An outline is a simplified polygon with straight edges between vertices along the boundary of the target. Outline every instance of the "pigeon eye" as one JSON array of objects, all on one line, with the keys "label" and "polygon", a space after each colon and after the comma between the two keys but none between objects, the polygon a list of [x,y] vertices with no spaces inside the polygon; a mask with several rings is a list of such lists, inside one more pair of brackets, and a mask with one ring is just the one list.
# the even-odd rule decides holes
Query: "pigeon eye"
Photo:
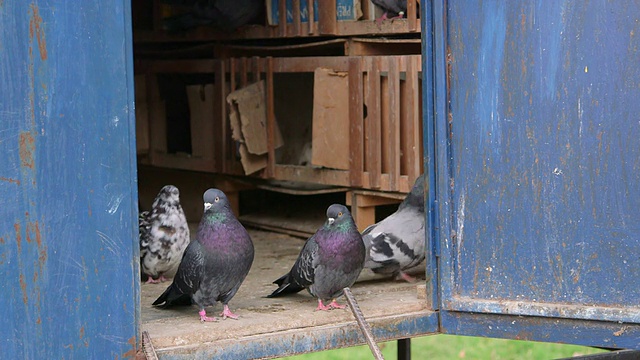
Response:
[{"label": "pigeon eye", "polygon": [[219,197],[215,197],[214,201],[217,202],[219,202]]},{"label": "pigeon eye", "polygon": [[344,214],[341,212],[340,212],[338,213],[338,217],[340,217]]}]

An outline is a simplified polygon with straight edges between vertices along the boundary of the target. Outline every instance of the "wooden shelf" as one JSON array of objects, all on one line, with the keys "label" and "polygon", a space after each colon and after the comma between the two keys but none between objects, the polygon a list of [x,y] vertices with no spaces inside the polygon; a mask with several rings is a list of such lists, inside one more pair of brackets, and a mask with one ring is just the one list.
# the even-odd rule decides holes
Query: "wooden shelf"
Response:
[{"label": "wooden shelf", "polygon": [[287,24],[283,35],[278,26],[249,25],[241,28],[232,33],[221,32],[211,28],[201,27],[182,34],[169,34],[163,31],[143,30],[134,30],[134,44],[160,42],[205,42],[229,40],[270,39],[292,37],[320,37],[377,36],[384,36],[413,33],[420,33],[420,23],[417,23],[415,30],[410,29],[409,19],[396,19],[385,21],[379,24],[372,20],[342,21],[337,22],[335,34],[324,34],[319,32],[317,22],[313,32],[309,32],[309,27],[307,23],[301,23],[299,32],[295,32],[294,24]]},{"label": "wooden shelf", "polygon": [[[317,303],[306,291],[292,296],[273,299],[263,298],[276,288],[271,282],[289,270],[296,258],[304,242],[299,239],[285,235],[249,229],[256,251],[256,257],[249,275],[230,304],[231,309],[240,316],[240,320],[223,320],[213,323],[200,323],[195,307],[161,310],[150,305],[169,284],[143,284],[141,288],[141,310],[142,330],[148,331],[158,355],[173,359],[212,358],[257,358],[292,355],[298,353],[365,344],[350,309],[314,312]],[[437,327],[428,325],[436,321],[435,313],[429,310],[428,300],[424,298],[424,286],[382,278],[365,269],[351,289],[364,315],[372,326],[374,335],[378,341],[426,335],[426,329]],[[207,309],[210,314],[217,314],[222,307],[218,304]],[[346,303],[343,297],[338,302]]]}]

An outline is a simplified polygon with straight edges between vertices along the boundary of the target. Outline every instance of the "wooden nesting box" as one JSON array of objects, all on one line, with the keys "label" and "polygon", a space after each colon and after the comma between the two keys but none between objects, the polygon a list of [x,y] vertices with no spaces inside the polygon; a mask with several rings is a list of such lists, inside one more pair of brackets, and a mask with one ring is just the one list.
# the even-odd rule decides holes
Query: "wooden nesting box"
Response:
[{"label": "wooden nesting box", "polygon": [[[267,128],[268,148],[267,168],[259,176],[270,179],[306,182],[385,191],[408,192],[414,180],[422,171],[421,113],[420,102],[421,57],[417,55],[402,56],[322,57],[294,58],[232,58],[219,63],[224,71],[224,82],[218,83],[220,93],[233,91],[257,80],[266,79]],[[310,142],[313,155],[310,163],[304,164],[287,161],[287,157],[277,156],[273,143],[273,130],[276,120],[283,132],[285,151],[292,141],[298,152],[309,150],[304,146]],[[241,171],[232,142],[226,138],[219,159],[224,173],[241,175]],[[306,92],[289,85],[285,75],[297,75],[308,74],[308,77],[290,77],[291,82],[306,88]],[[228,129],[221,128],[219,134],[228,134]],[[298,129],[298,134],[286,131],[292,128]],[[314,133],[315,129],[324,130],[323,134]],[[334,92],[334,100],[326,98]],[[220,109],[222,114],[228,113],[225,109]],[[314,159],[323,159],[315,164]]]}]

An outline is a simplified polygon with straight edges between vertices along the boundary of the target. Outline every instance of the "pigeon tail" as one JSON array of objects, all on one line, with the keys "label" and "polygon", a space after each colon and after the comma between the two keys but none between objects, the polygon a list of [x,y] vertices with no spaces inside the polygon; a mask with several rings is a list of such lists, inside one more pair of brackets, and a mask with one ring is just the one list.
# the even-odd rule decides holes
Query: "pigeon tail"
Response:
[{"label": "pigeon tail", "polygon": [[280,286],[269,295],[267,295],[267,298],[273,298],[287,295],[297,293],[304,289],[304,287],[299,285],[295,283],[290,281],[290,273],[288,273],[273,282],[275,284]]},{"label": "pigeon tail", "polygon": [[190,296],[179,292],[174,290],[174,287],[172,283],[151,305],[157,306],[161,308],[167,308],[173,306],[187,306],[192,304]]}]

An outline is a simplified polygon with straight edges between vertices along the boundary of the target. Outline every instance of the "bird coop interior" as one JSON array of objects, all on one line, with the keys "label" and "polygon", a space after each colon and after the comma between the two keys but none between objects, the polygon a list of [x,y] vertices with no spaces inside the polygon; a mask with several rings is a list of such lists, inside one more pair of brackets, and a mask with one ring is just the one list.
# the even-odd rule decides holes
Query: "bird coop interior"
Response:
[{"label": "bird coop interior", "polygon": [[[324,222],[326,207],[334,202],[348,205],[360,230],[394,211],[423,170],[422,117],[422,66],[418,1],[408,1],[403,18],[381,19],[385,12],[368,0],[307,1],[303,0],[264,0],[260,13],[245,24],[232,29],[200,24],[177,30],[167,25],[167,20],[188,14],[194,9],[183,2],[133,0],[136,125],[140,208],[148,208],[161,187],[170,183],[180,188],[182,205],[194,232],[202,212],[202,192],[214,186],[224,190],[241,222],[249,228],[256,247],[256,258],[252,270],[233,301],[243,320],[201,324],[190,309],[165,311],[150,306],[166,286],[151,284],[142,285],[142,324],[160,353],[218,355],[238,347],[272,349],[272,356],[354,345],[364,342],[349,311],[332,311],[329,315],[312,312],[314,300],[306,293],[278,299],[263,298],[274,288],[271,282],[290,269],[304,241]],[[352,290],[380,340],[406,338],[424,333],[433,319],[425,310],[429,309],[425,284],[395,281],[365,270]],[[337,337],[336,331],[356,334],[341,340]],[[312,334],[306,341],[294,340]]]}]

